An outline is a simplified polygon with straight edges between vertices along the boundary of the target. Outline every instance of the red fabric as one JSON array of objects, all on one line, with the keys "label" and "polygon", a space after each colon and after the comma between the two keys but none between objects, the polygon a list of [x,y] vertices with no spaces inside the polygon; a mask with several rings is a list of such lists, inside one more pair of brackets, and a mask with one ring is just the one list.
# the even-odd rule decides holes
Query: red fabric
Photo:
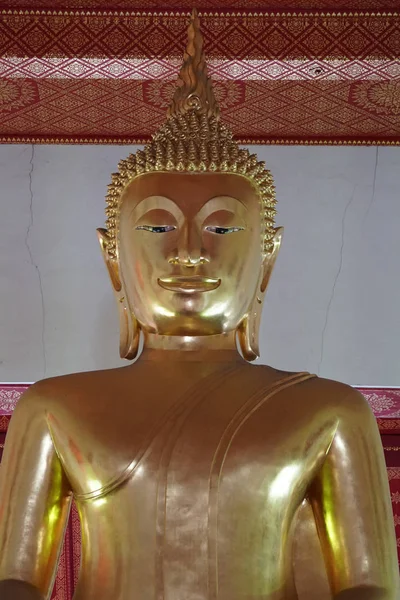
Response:
[{"label": "red fabric", "polygon": [[[237,10],[243,11],[244,7],[247,11],[254,10],[288,12],[305,10],[320,11],[365,11],[394,10],[398,9],[398,0],[246,0],[245,4],[243,0],[196,0],[195,4],[198,10],[231,11]],[[156,10],[170,10],[191,11],[193,6],[193,0],[3,0],[0,4],[0,9],[19,9],[24,8],[33,10],[46,9],[53,10],[57,9],[70,10],[78,9],[83,10],[102,10],[106,11],[117,10],[141,11]]]},{"label": "red fabric", "polygon": [[[217,9],[201,16],[210,73],[214,80],[224,119],[240,141],[262,143],[400,143],[400,14],[324,14],[285,13],[279,0],[270,0],[271,8],[279,5],[280,13],[226,13],[226,7],[239,11],[243,2],[232,0],[229,4],[216,0],[204,0],[203,7]],[[180,7],[184,12],[172,14],[155,12],[162,5],[155,0],[136,1],[138,9],[154,11],[149,13],[104,13],[101,9],[133,7],[131,0],[115,0],[114,5],[101,0],[28,2],[29,9],[65,7],[97,10],[68,12],[3,11],[0,21],[0,142],[132,143],[145,141],[164,120],[168,103],[171,98],[186,41],[188,0],[167,2],[169,10]],[[330,3],[338,10],[342,5],[348,10],[377,9],[378,5],[394,8],[399,0],[317,0],[292,1],[296,5],[323,11]],[[26,5],[26,0],[9,0],[4,6],[15,8]],[[266,10],[265,1],[246,2],[246,10],[259,5]]]},{"label": "red fabric", "polygon": [[[382,439],[385,455],[390,489],[396,534],[399,560],[400,566],[400,389],[388,388],[359,388],[368,401],[377,419]],[[75,506],[73,506],[66,533],[63,550],[52,596],[52,600],[71,600],[78,576],[80,563],[80,532],[79,517]],[[6,433],[11,414],[20,396],[30,386],[24,385],[0,384],[0,459]]]},{"label": "red fabric", "polygon": [[377,419],[384,449],[389,481],[396,534],[399,562],[400,566],[400,389],[370,388],[359,389],[364,395],[368,401]]}]

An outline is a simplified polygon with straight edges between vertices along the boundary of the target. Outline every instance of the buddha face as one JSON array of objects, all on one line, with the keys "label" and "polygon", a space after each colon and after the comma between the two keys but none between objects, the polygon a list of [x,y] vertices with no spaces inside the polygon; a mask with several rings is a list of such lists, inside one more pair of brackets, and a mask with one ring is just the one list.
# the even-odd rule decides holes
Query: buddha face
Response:
[{"label": "buddha face", "polygon": [[257,193],[249,181],[240,175],[217,173],[148,173],[135,178],[125,191],[122,199],[119,238],[119,272],[130,308],[144,331],[166,335],[208,335],[226,333],[236,329],[248,310],[259,284],[262,265],[260,203]]}]

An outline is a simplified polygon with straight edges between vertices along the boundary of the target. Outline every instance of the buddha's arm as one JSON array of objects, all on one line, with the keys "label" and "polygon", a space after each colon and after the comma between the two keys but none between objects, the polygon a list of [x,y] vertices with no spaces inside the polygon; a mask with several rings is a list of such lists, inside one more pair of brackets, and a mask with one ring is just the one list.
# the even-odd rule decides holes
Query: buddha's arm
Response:
[{"label": "buddha's arm", "polygon": [[40,384],[27,392],[18,404],[10,423],[2,462],[0,468],[0,600],[36,600],[49,595],[57,565],[57,561],[70,508],[71,498],[68,483],[54,448],[47,424],[46,413],[37,390],[40,390]]},{"label": "buddha's arm", "polygon": [[324,465],[311,490],[310,495],[331,588],[335,599],[352,600],[399,600],[399,575],[396,544],[387,475],[381,442],[375,419],[364,398],[354,390],[337,408],[338,427]]}]

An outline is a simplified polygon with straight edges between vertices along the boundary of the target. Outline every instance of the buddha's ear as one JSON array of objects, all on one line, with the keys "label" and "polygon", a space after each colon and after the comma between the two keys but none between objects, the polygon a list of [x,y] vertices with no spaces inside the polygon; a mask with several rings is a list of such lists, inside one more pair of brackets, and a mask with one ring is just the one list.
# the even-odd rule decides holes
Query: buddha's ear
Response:
[{"label": "buddha's ear", "polygon": [[278,255],[283,233],[283,228],[277,228],[274,236],[272,240],[272,249],[264,256],[261,266],[261,270],[256,292],[250,307],[248,313],[240,324],[237,332],[239,342],[244,358],[249,361],[253,361],[260,356],[259,345],[259,330],[264,299],[270,277]]},{"label": "buddha's ear", "polygon": [[101,250],[105,264],[107,268],[118,306],[120,329],[120,356],[129,360],[133,360],[136,356],[138,351],[140,331],[139,325],[130,307],[122,286],[119,268],[118,260],[110,256],[107,248],[108,238],[106,229],[98,228],[97,232]]},{"label": "buddha's ear", "polygon": [[268,285],[280,248],[284,231],[283,227],[275,228],[275,233],[272,242],[273,246],[271,250],[267,253],[263,260],[262,266],[262,270],[260,290],[261,293],[264,294]]},{"label": "buddha's ear", "polygon": [[97,234],[103,258],[111,281],[113,288],[115,292],[120,292],[122,287],[121,284],[118,261],[114,258],[110,258],[107,247],[108,243],[108,239],[107,230],[103,228],[97,228]]}]

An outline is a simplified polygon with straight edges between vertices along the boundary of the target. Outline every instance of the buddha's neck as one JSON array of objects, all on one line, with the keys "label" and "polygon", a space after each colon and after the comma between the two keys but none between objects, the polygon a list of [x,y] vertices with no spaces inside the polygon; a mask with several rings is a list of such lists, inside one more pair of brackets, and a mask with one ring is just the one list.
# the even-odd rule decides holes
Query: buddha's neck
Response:
[{"label": "buddha's neck", "polygon": [[219,362],[243,361],[236,347],[236,336],[234,331],[227,334],[199,336],[170,336],[154,334],[145,334],[144,341],[144,347],[139,360],[161,360],[196,361]]}]

